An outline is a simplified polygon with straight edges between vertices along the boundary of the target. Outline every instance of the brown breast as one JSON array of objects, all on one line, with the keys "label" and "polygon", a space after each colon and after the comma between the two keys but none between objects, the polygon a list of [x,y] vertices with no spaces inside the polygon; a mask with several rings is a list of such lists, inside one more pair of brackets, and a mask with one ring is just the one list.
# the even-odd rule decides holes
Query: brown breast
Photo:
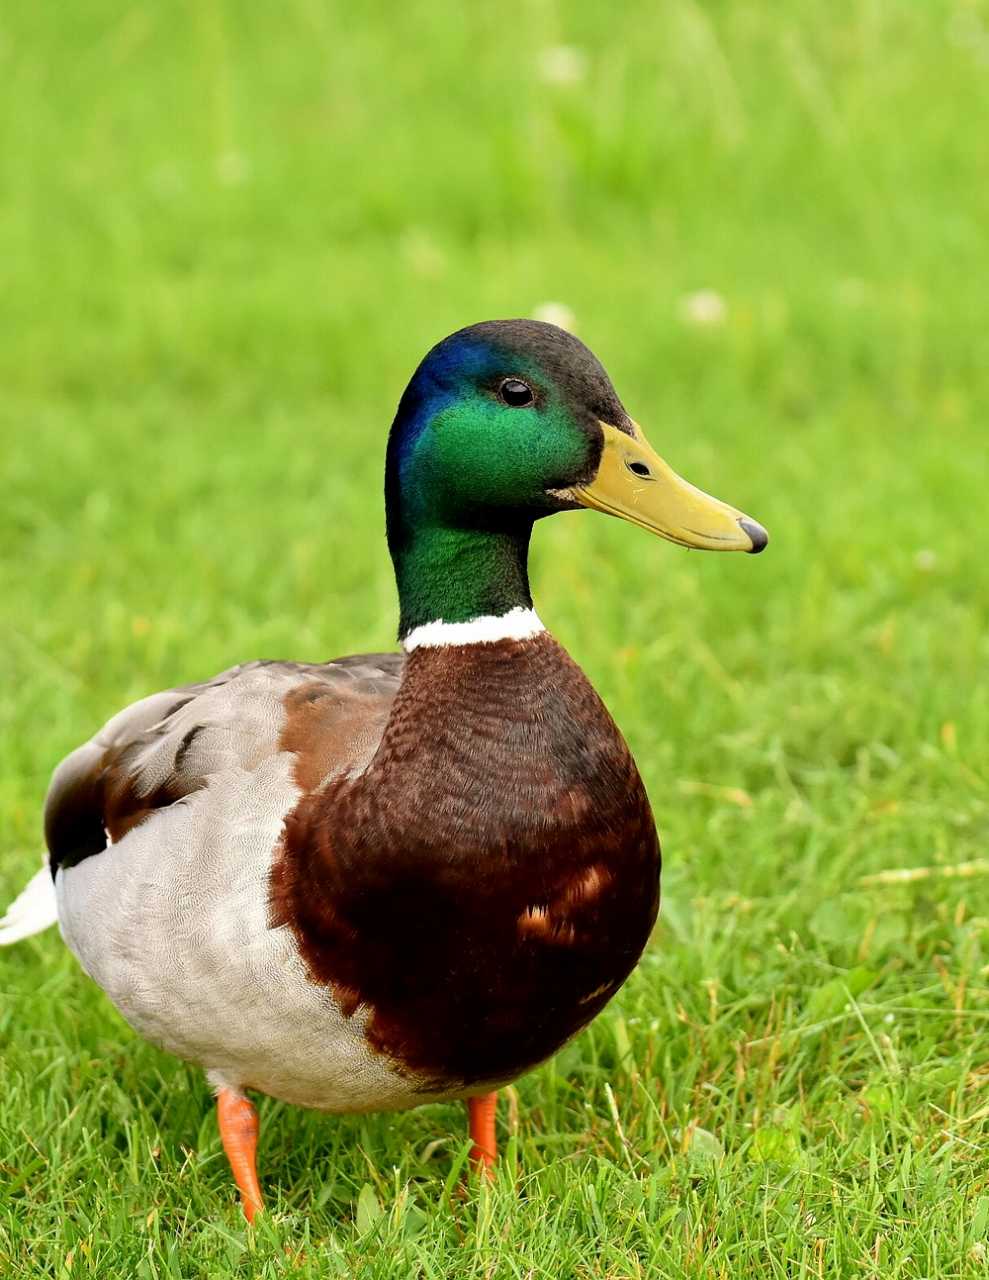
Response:
[{"label": "brown breast", "polygon": [[552,638],[544,634],[527,641],[416,650],[407,660],[404,678],[379,747],[365,774],[309,791],[288,818],[271,882],[272,922],[292,926],[313,980],[330,986],[347,1011],[368,1007],[371,1046],[432,1088],[510,1079],[544,1059],[594,1016],[628,976],[646,942],[658,909],[659,847],[648,801],[630,753],[604,706],[578,668]]}]

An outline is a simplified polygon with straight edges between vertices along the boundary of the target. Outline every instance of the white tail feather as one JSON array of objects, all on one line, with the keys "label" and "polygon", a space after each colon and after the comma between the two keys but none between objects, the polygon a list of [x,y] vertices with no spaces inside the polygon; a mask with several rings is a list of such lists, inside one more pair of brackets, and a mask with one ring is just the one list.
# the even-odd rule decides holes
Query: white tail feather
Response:
[{"label": "white tail feather", "polygon": [[43,931],[57,921],[57,911],[54,884],[49,867],[45,865],[31,880],[9,907],[6,914],[0,921],[0,946],[12,944],[22,939]]}]

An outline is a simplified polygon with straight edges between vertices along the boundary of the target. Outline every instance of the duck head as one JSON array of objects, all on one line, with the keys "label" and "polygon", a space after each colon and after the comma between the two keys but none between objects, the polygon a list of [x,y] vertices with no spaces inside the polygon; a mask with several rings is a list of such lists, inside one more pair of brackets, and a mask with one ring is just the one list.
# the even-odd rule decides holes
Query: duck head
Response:
[{"label": "duck head", "polygon": [[386,466],[386,502],[389,545],[395,566],[402,609],[401,636],[429,621],[463,622],[531,606],[525,563],[532,522],[553,512],[588,507],[626,519],[682,547],[760,553],[769,542],[765,530],[750,517],[687,483],[658,455],[625,410],[600,362],[575,336],[550,324],[522,319],[479,323],[454,333],[432,349],[418,367],[401,400],[389,438]]}]

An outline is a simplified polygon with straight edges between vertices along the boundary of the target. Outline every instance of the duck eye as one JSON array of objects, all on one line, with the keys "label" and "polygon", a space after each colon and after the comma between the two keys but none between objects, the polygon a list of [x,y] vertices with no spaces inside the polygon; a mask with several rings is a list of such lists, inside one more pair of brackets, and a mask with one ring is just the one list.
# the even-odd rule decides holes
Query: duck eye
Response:
[{"label": "duck eye", "polygon": [[519,379],[510,378],[505,380],[500,384],[499,392],[502,399],[506,404],[512,407],[524,407],[532,404],[534,400],[533,392],[527,384]]}]

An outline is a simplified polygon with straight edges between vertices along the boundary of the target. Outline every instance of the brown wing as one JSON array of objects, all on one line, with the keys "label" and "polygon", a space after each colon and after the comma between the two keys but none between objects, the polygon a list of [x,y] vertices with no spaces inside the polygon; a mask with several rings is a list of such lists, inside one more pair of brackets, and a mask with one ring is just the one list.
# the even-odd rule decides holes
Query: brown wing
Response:
[{"label": "brown wing", "polygon": [[295,778],[306,792],[341,772],[358,773],[368,764],[380,740],[402,673],[404,658],[401,654],[371,654],[343,658],[326,664],[257,661],[234,668],[208,681],[154,694],[126,708],[107,723],[95,737],[68,756],[55,771],[46,797],[44,821],[52,874],[100,852],[154,812],[179,801],[206,785],[207,778],[228,769],[250,770],[279,751],[295,753]]}]

